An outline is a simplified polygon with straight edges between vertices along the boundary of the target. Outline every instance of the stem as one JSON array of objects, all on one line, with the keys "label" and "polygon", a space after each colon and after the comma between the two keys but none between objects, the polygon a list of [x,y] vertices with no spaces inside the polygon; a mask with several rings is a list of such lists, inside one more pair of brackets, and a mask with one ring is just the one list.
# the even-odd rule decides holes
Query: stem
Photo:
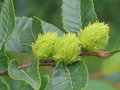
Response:
[{"label": "stem", "polygon": [[80,56],[96,56],[100,58],[107,58],[111,56],[112,55],[107,55],[111,52],[106,51],[104,52],[98,52],[86,53],[80,53]]},{"label": "stem", "polygon": [[[50,66],[55,67],[56,63],[55,61],[50,61],[46,62],[41,62],[40,61],[39,66]],[[29,63],[18,66],[19,69],[23,69],[27,67],[32,64],[33,61],[29,62]]]},{"label": "stem", "polygon": [[[50,61],[48,62],[41,62],[40,61],[39,66],[48,66],[55,67],[56,66],[56,62],[54,61]],[[32,64],[33,61],[30,61],[29,63],[18,66],[19,69],[23,69],[27,67]],[[8,71],[4,71],[6,72],[0,74],[0,76],[8,76]]]},{"label": "stem", "polygon": [[56,62],[54,61],[50,61],[48,62],[41,62],[40,61],[39,66],[50,66],[55,67],[56,66]]},{"label": "stem", "polygon": [[[107,55],[111,52],[105,51],[107,52],[100,52],[90,53],[92,52],[88,53],[80,53],[80,56],[96,56],[100,58],[107,58],[111,56],[112,55]],[[40,61],[39,66],[50,66],[55,67],[56,66],[56,62],[54,61],[49,61],[47,62],[41,62]],[[32,64],[33,61],[28,62],[27,64],[25,64],[18,66],[19,69],[23,69],[27,67]],[[5,72],[0,74],[0,76],[8,76],[8,71]]]}]

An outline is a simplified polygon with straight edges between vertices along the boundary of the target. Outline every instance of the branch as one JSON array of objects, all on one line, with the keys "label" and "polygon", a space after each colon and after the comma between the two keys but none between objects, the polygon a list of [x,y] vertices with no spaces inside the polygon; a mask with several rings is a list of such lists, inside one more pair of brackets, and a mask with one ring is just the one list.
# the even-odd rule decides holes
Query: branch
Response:
[{"label": "branch", "polygon": [[56,66],[56,62],[54,61],[50,61],[48,62],[41,62],[40,61],[39,66],[50,66],[55,67]]},{"label": "branch", "polygon": [[89,53],[80,53],[80,56],[96,56],[100,58],[110,58],[108,57],[113,56],[108,54],[112,52],[106,51],[104,52],[95,52],[91,53],[93,52]]},{"label": "branch", "polygon": [[[40,61],[39,66],[50,66],[55,67],[56,64],[55,61],[49,61],[45,62],[41,62]],[[25,64],[18,66],[19,69],[23,69],[27,67],[32,64],[33,61],[28,62],[27,64]]]},{"label": "branch", "polygon": [[[80,56],[96,56],[100,58],[107,58],[111,56],[113,56],[109,54],[112,52],[104,51],[106,52],[98,52],[90,53],[92,52],[88,53],[80,53]],[[48,61],[46,62],[41,62],[40,61],[39,66],[50,66],[55,67],[56,66],[56,62],[54,61]],[[19,69],[23,69],[27,67],[32,64],[33,61],[28,62],[27,64],[25,64],[18,66]],[[5,72],[1,74],[0,75],[1,76],[8,76],[8,71]]]},{"label": "branch", "polygon": [[[50,61],[48,62],[41,62],[40,61],[39,66],[48,66],[55,67],[56,66],[56,62],[54,61]],[[18,66],[19,69],[23,69],[27,67],[32,64],[33,61],[28,62],[27,64],[25,64]],[[8,76],[8,71],[4,71],[6,72],[0,74],[0,76]]]}]

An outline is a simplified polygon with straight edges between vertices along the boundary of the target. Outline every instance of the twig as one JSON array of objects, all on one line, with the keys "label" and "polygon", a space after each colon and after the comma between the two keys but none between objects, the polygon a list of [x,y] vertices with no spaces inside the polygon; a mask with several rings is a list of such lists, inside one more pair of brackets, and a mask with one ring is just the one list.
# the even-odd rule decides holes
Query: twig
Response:
[{"label": "twig", "polygon": [[[81,53],[80,56],[96,56],[100,58],[107,58],[111,56],[111,55],[108,54],[112,52],[104,51],[106,52],[102,52],[88,53]],[[49,61],[47,62],[41,62],[40,61],[39,66],[50,66],[55,67],[56,66],[56,62],[54,61]],[[33,61],[28,62],[27,64],[25,64],[18,66],[19,69],[23,69],[27,67],[32,64]],[[1,76],[8,76],[8,72],[7,71],[1,74],[0,75]]]},{"label": "twig", "polygon": [[[40,61],[39,66],[50,66],[55,67],[56,66],[56,62],[54,61],[50,61],[48,62],[41,62]],[[18,66],[19,69],[23,69],[27,67],[32,64],[33,61],[28,62],[27,64],[25,64]],[[0,76],[8,76],[8,71],[4,71],[6,72],[0,74]]]},{"label": "twig", "polygon": [[18,66],[19,69],[23,69],[27,67],[32,64],[33,61],[31,61],[26,64],[24,64],[20,66]]},{"label": "twig", "polygon": [[0,74],[0,76],[8,76],[8,71],[4,71],[6,72]]},{"label": "twig", "polygon": [[39,66],[50,66],[55,67],[56,66],[56,62],[54,61],[50,61],[48,62],[41,62],[40,61]]},{"label": "twig", "polygon": [[87,53],[81,53],[80,56],[96,56],[100,58],[107,58],[111,56],[111,55],[108,54],[111,52],[106,51],[104,52],[99,52]]}]

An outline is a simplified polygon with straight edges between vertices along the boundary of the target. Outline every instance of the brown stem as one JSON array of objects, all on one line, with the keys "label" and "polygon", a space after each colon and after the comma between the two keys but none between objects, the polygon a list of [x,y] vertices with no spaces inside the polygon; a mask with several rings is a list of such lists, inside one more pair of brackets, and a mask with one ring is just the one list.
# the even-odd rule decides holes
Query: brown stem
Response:
[{"label": "brown stem", "polygon": [[8,76],[8,71],[4,71],[6,72],[0,74],[0,76]]},{"label": "brown stem", "polygon": [[[50,66],[55,67],[56,63],[55,61],[51,61],[47,62],[41,62],[40,61],[39,66]],[[29,63],[18,66],[19,69],[23,69],[27,67],[32,64],[33,61],[30,61]],[[4,71],[6,72],[0,74],[0,76],[8,76],[8,71]]]},{"label": "brown stem", "polygon": [[[105,51],[107,52],[101,52],[87,53],[80,53],[80,56],[96,56],[102,58],[107,58],[111,56],[112,55],[107,55],[111,52]],[[40,61],[39,66],[50,66],[55,67],[56,66],[56,62],[54,61],[49,61],[47,62],[41,62]],[[23,69],[27,67],[32,64],[33,61],[30,61],[29,63],[18,66],[19,69]],[[6,72],[0,74],[0,76],[7,76],[8,74],[7,70]]]},{"label": "brown stem", "polygon": [[80,53],[80,56],[96,56],[100,58],[107,58],[111,56],[112,55],[107,55],[110,53],[107,51],[103,52],[98,52],[86,53]]},{"label": "brown stem", "polygon": [[32,61],[29,62],[29,63],[21,65],[22,66],[18,66],[19,69],[23,69],[27,67],[32,64]]},{"label": "brown stem", "polygon": [[50,61],[48,62],[41,62],[40,61],[39,66],[50,66],[55,67],[56,66],[56,62],[54,61]]}]

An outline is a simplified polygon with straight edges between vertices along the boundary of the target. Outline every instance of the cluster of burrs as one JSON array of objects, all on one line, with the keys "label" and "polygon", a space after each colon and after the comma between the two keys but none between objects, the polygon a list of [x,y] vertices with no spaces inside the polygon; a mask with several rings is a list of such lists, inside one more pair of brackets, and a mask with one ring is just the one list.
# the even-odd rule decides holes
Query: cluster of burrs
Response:
[{"label": "cluster of burrs", "polygon": [[57,37],[59,36],[55,33],[50,32],[45,34],[40,34],[39,33],[38,38],[35,43],[35,44],[32,45],[32,48],[35,55],[40,61],[51,60],[55,60],[56,62],[63,61],[67,64],[70,64],[76,61],[80,58],[79,55],[80,53],[85,52],[98,52],[104,49],[108,42],[108,37],[109,39],[108,32],[109,34],[109,29],[108,25],[107,25],[103,23],[96,22],[92,24],[89,24],[84,30],[80,30],[80,32],[78,34],[72,33],[63,34],[62,37]]}]

